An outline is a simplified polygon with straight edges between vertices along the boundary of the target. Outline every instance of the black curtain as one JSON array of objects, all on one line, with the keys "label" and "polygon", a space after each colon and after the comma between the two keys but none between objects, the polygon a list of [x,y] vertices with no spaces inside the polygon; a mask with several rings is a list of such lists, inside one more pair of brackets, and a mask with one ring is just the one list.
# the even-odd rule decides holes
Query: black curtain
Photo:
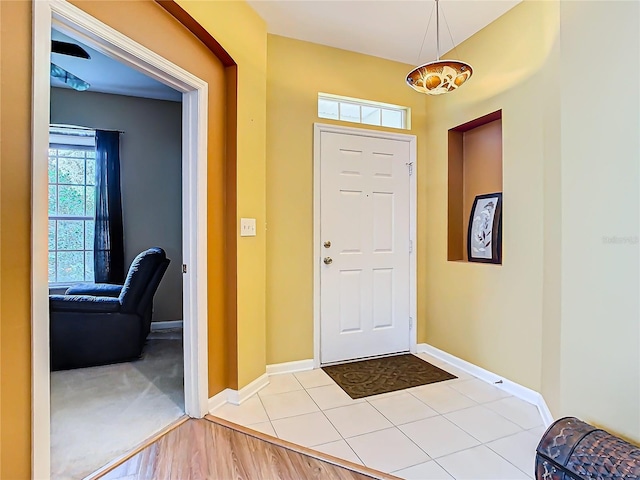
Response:
[{"label": "black curtain", "polygon": [[124,247],[120,172],[119,139],[119,131],[110,131],[96,130],[96,206],[94,248],[94,262],[95,282],[120,284],[124,283]]}]

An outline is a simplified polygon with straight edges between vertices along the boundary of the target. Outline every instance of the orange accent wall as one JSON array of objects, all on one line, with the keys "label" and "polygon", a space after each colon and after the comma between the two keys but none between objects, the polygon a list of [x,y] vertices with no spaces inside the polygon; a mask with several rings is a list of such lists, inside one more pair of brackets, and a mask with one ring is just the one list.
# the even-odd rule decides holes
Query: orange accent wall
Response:
[{"label": "orange accent wall", "polygon": [[450,130],[448,136],[449,173],[448,184],[449,188],[448,197],[448,260],[467,260],[467,235],[469,218],[474,200],[477,195],[498,192],[502,192],[503,172],[502,161],[502,121],[499,119],[473,127],[465,131],[460,127]]},{"label": "orange accent wall", "polygon": [[467,261],[467,234],[469,218],[475,196],[487,193],[502,192],[502,123],[500,119],[475,128],[463,134],[464,156],[464,183],[462,227],[463,235],[463,259]]},{"label": "orange accent wall", "polygon": [[[32,5],[29,0],[0,1],[0,24],[2,51],[0,58],[0,347],[0,478],[25,479],[30,477],[31,451],[31,334],[30,296],[31,194],[31,139]],[[235,95],[235,68],[229,73],[211,51],[166,11],[153,1],[119,2],[92,2],[72,0],[76,6],[209,83],[208,179],[209,391],[210,396],[230,386],[237,385],[237,379],[228,378],[235,373],[235,346],[227,348],[228,340],[235,338],[234,297],[226,290],[227,280],[234,277],[235,262],[229,262],[225,251],[230,240],[226,234],[227,226],[235,223],[235,167],[227,168],[227,164],[235,162],[235,148],[225,149],[226,140],[235,138],[235,122],[229,131],[224,126],[235,116],[227,107],[226,95]],[[228,182],[234,186],[230,193],[225,189]],[[236,104],[233,98],[228,108]],[[228,80],[234,85],[227,89]]]},{"label": "orange accent wall", "polygon": [[30,193],[31,171],[30,164],[31,136],[31,18],[32,4],[27,0],[9,2],[0,1],[0,172],[0,407],[0,479],[26,479],[30,477],[31,409],[31,393],[30,250]]},{"label": "orange accent wall", "polygon": [[90,2],[79,0],[71,0],[73,4],[105,23],[207,82],[209,86],[208,181],[208,247],[209,373],[209,396],[217,393],[227,387],[225,337],[226,321],[225,269],[226,167],[225,147],[226,137],[226,99],[225,72],[222,64],[205,45],[191,35],[189,31],[157,4],[151,1],[121,2]]}]

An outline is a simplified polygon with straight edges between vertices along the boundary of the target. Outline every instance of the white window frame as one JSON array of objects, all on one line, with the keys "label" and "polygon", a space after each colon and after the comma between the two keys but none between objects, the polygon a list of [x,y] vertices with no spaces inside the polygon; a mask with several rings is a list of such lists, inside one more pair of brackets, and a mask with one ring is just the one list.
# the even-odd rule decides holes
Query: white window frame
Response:
[{"label": "white window frame", "polygon": [[[327,119],[361,124],[369,126],[379,126],[396,129],[407,130],[411,129],[411,108],[403,106],[344,96],[320,92],[318,94],[318,106],[317,111],[318,117]],[[362,107],[366,107],[375,108],[380,110],[380,116],[379,123],[366,123],[362,121]],[[360,114],[358,120],[343,119],[340,114],[343,104],[358,106]],[[383,111],[400,113],[401,117],[401,127],[382,124],[382,115]],[[321,101],[331,102],[337,104],[338,108],[338,118],[321,114],[319,107]]]},{"label": "white window frame", "polygon": [[[91,147],[95,148],[96,143],[95,138],[95,131],[90,129],[78,129],[51,125],[50,130],[57,133],[50,133],[49,138],[49,149],[53,145],[67,146],[72,147]],[[95,220],[95,213],[92,217],[86,216],[78,216],[52,215],[48,215],[49,220],[64,220],[68,219],[77,220]],[[77,283],[89,282],[94,280],[82,279],[84,280],[57,282],[59,281],[49,282],[49,288],[58,288],[67,287]],[[87,252],[86,245],[83,251],[83,256]],[[86,184],[82,185],[86,188]],[[86,262],[86,256],[84,261]]]}]

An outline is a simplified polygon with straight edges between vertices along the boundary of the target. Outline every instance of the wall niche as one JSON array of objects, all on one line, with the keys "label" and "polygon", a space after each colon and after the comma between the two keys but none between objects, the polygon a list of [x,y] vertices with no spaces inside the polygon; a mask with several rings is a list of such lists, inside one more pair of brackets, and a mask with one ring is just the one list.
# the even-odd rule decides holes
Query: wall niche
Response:
[{"label": "wall niche", "polygon": [[469,218],[474,200],[477,195],[502,192],[503,169],[502,156],[502,111],[499,110],[453,128],[448,131],[448,261],[467,261],[467,234]]}]

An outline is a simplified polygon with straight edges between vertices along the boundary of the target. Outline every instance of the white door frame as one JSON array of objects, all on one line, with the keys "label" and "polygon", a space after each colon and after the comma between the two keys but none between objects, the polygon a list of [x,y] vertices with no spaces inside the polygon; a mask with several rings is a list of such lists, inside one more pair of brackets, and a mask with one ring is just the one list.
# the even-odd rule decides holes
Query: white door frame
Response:
[{"label": "white door frame", "polygon": [[382,131],[348,127],[318,123],[314,123],[313,187],[314,193],[313,216],[314,216],[313,233],[314,244],[313,249],[314,285],[314,368],[320,368],[320,315],[321,311],[320,290],[321,259],[320,210],[320,199],[321,187],[320,182],[321,174],[321,133],[326,132],[394,140],[409,143],[411,168],[409,200],[410,238],[413,247],[410,253],[410,299],[409,303],[411,320],[410,325],[410,351],[415,354],[417,350],[417,329],[416,325],[417,309],[417,265],[416,261],[417,203],[417,156],[416,149],[417,139],[415,135],[391,133]]},{"label": "white door frame", "polygon": [[207,83],[115,30],[64,0],[33,0],[32,184],[32,264],[31,271],[32,363],[32,478],[48,478],[50,474],[50,384],[48,278],[48,246],[47,159],[50,110],[50,62],[52,26],[108,56],[133,68],[183,93],[182,112],[182,199],[183,261],[188,267],[188,273],[183,275],[184,313],[184,368],[185,410],[189,416],[199,418],[207,414],[208,392],[207,317],[207,155],[208,88]]}]

